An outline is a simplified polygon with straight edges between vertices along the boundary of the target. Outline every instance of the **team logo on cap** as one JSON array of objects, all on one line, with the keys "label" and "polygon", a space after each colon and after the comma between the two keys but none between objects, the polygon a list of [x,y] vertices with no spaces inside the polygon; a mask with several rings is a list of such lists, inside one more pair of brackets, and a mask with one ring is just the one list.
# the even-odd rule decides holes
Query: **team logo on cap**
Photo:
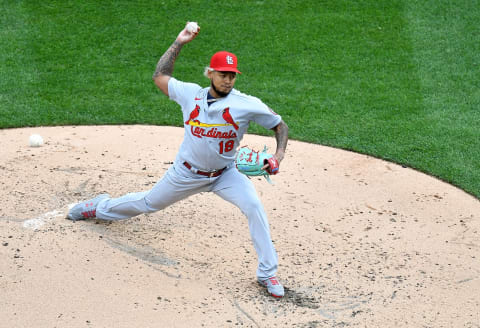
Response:
[{"label": "team logo on cap", "polygon": [[228,55],[226,57],[227,64],[231,65],[235,64],[234,63],[233,57],[232,57]]}]

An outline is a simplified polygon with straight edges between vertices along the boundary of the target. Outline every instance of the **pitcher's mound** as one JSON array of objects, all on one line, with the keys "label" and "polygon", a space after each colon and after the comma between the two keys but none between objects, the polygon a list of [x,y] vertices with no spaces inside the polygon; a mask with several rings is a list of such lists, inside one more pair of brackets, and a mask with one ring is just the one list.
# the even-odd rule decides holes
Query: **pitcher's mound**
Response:
[{"label": "pitcher's mound", "polygon": [[[273,186],[260,177],[253,180],[269,218],[272,235],[280,260],[278,275],[286,288],[286,296],[279,301],[271,297],[255,282],[256,254],[251,243],[246,219],[237,208],[210,193],[196,195],[159,212],[113,223],[91,220],[74,223],[65,219],[69,204],[107,192],[114,197],[151,188],[172,163],[183,137],[183,129],[157,126],[97,126],[93,127],[59,127],[1,130],[0,171],[1,175],[0,210],[0,320],[5,327],[301,327],[478,327],[480,302],[480,201],[455,188],[421,173],[367,156],[316,145],[291,141]],[[274,152],[275,138],[247,135],[243,143],[261,150],[265,144]],[[33,133],[41,135],[46,143],[38,148],[29,148],[28,139]]]}]

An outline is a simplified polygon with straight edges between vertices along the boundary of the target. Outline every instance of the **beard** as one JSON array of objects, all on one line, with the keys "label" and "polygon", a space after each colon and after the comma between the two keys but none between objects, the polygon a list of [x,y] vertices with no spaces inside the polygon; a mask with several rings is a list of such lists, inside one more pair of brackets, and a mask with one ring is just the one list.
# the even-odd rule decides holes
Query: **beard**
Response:
[{"label": "beard", "polygon": [[223,92],[217,89],[214,84],[212,80],[211,81],[211,87],[217,94],[218,95],[223,98],[224,97],[228,96],[228,95],[231,91],[233,89],[229,89],[231,90],[227,92]]}]

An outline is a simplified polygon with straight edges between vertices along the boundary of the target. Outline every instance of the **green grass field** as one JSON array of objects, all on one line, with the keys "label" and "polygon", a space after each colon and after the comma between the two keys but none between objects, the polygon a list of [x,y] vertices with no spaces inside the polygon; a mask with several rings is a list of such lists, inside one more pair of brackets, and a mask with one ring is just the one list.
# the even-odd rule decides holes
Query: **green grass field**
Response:
[{"label": "green grass field", "polygon": [[[260,98],[278,112],[289,125],[291,138],[360,152],[421,170],[456,185],[480,198],[480,14],[480,0],[436,1],[365,0],[361,1],[324,0],[310,1],[269,0],[245,1],[105,1],[40,1],[0,0],[0,128],[52,125],[131,124],[182,125],[181,114],[176,105],[157,90],[151,79],[156,63],[188,20],[198,21],[202,31],[196,40],[185,47],[176,63],[174,74],[179,79],[206,85],[203,70],[213,52],[225,49],[237,54],[242,73],[237,82],[237,89]],[[267,133],[257,126],[252,126],[250,133]]]}]

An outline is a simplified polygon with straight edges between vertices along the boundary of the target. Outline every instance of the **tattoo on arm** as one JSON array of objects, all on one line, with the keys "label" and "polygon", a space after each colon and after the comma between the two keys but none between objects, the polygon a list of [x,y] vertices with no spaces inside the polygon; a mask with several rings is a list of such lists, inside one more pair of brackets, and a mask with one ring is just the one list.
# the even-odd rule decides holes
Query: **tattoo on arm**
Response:
[{"label": "tattoo on arm", "polygon": [[155,72],[153,75],[153,79],[161,75],[172,76],[174,63],[183,45],[179,41],[175,41],[167,50],[162,56],[159,61],[156,68]]},{"label": "tattoo on arm", "polygon": [[[275,136],[277,144],[277,148],[276,150],[278,154],[279,150],[282,154],[285,152],[287,146],[288,138],[288,127],[282,120],[281,122],[275,129]],[[282,157],[280,160],[283,160],[283,155]]]}]

